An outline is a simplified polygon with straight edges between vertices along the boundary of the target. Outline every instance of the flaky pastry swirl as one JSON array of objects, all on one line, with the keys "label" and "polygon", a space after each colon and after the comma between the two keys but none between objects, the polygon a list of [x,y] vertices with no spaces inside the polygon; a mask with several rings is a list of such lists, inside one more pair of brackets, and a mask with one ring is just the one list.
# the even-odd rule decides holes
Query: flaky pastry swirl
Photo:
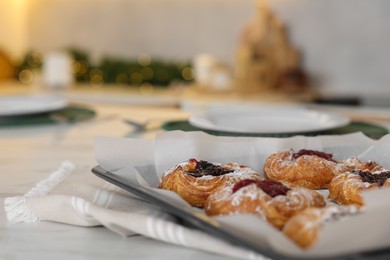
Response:
[{"label": "flaky pastry swirl", "polygon": [[363,206],[364,202],[361,193],[366,190],[378,189],[382,186],[386,187],[390,187],[390,171],[376,171],[372,172],[368,170],[353,170],[355,171],[343,173],[333,178],[330,184],[329,189],[329,199],[330,199],[338,203],[347,205],[354,204],[359,206]]},{"label": "flaky pastry swirl", "polygon": [[296,153],[291,149],[273,153],[266,159],[263,170],[266,178],[277,180],[282,182],[290,186],[298,186],[310,189],[319,189],[328,188],[329,184],[333,177],[342,172],[356,168],[356,167],[362,163],[357,159],[352,158],[352,159],[345,161],[337,161],[333,160],[332,155],[312,150],[301,150]]},{"label": "flaky pastry swirl", "polygon": [[339,221],[344,218],[349,217],[353,215],[358,213],[358,209],[352,206],[348,207],[336,206],[330,206],[323,208],[308,208],[298,213],[288,220],[285,225],[282,231],[285,235],[295,243],[302,248],[306,249],[312,246],[318,239],[323,226],[325,222]]},{"label": "flaky pastry swirl", "polygon": [[[286,221],[296,213],[308,207],[321,207],[325,206],[325,201],[322,195],[315,191],[299,187],[297,188],[290,189],[286,187],[281,193],[286,193],[281,195],[273,194],[269,194],[257,185],[262,182],[272,182],[274,181],[264,180],[266,181],[252,182],[245,186],[236,190],[235,186],[237,185],[224,188],[209,196],[205,205],[205,213],[211,216],[220,215],[243,214],[248,214],[252,213],[260,216],[265,219],[274,226],[279,229],[283,227]],[[273,186],[271,192],[274,192],[275,186]],[[278,186],[276,189],[280,189]]]},{"label": "flaky pastry swirl", "polygon": [[[259,174],[249,167],[233,163],[222,164],[220,163],[210,163],[203,161],[198,161],[194,159],[190,159],[188,162],[184,162],[165,172],[160,181],[159,188],[174,191],[192,206],[198,207],[202,208],[206,200],[210,195],[224,187],[238,182],[244,179],[260,180]],[[206,165],[202,169],[201,164]]]}]

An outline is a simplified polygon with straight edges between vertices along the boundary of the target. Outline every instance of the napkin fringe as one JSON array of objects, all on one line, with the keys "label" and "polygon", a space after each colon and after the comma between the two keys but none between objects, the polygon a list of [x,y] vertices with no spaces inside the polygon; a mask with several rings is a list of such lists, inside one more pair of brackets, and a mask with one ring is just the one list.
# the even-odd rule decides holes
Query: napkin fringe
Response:
[{"label": "napkin fringe", "polygon": [[35,222],[39,221],[39,218],[33,215],[28,209],[26,202],[26,198],[24,197],[18,196],[20,197],[10,197],[5,199],[4,204],[6,216],[9,221],[13,223],[28,222]]},{"label": "napkin fringe", "polygon": [[4,200],[4,209],[8,220],[13,223],[26,222],[35,222],[39,221],[39,218],[35,216],[32,212],[28,210],[26,197],[35,197],[47,195],[51,190],[67,178],[68,175],[73,172],[76,167],[72,162],[68,161],[64,161],[58,169],[51,174],[50,174],[48,178],[41,181],[37,183],[35,187],[34,187],[23,196],[9,197]]},{"label": "napkin fringe", "polygon": [[64,161],[58,169],[54,172],[46,179],[43,180],[36,184],[36,186],[32,188],[29,192],[28,192],[23,196],[29,197],[33,197],[46,195],[55,187],[67,178],[68,175],[73,172],[76,167],[72,162],[68,161]]}]

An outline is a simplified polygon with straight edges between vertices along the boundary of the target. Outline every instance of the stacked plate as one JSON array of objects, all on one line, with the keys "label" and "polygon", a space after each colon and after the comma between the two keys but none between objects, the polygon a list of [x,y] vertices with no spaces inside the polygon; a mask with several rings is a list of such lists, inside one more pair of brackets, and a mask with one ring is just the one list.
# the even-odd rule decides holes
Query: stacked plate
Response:
[{"label": "stacked plate", "polygon": [[0,97],[0,117],[19,116],[37,114],[50,112],[58,110],[63,109],[67,106],[67,102],[65,98],[61,96],[57,95],[17,95],[13,96],[8,96]]},{"label": "stacked plate", "polygon": [[74,122],[89,119],[95,116],[95,112],[92,110],[85,107],[72,105],[69,104],[65,96],[53,94],[37,94],[35,95],[24,95],[6,96],[0,97],[0,127],[12,127],[29,126],[51,124],[69,122]]}]

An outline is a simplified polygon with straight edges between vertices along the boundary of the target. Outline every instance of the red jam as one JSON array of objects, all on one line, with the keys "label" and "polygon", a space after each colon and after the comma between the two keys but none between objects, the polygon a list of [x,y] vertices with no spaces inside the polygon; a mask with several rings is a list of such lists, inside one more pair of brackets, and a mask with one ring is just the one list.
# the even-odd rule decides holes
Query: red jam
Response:
[{"label": "red jam", "polygon": [[260,188],[270,196],[273,197],[277,197],[275,196],[281,195],[285,196],[290,189],[281,183],[277,181],[271,180],[262,180],[257,183],[258,187]]},{"label": "red jam", "polygon": [[358,174],[363,182],[373,183],[377,183],[379,186],[383,186],[386,181],[386,180],[390,178],[390,171],[386,171],[374,174],[369,171],[365,171],[357,170],[355,171],[353,171],[353,173]]},{"label": "red jam", "polygon": [[247,179],[241,181],[234,185],[232,192],[234,193],[241,189],[242,188],[254,183],[255,183],[257,187],[261,189],[271,197],[275,197],[279,195],[286,195],[287,193],[290,189],[281,183],[276,181],[270,180],[263,180],[259,181]]},{"label": "red jam", "polygon": [[201,177],[207,175],[216,176],[220,176],[234,171],[232,170],[226,169],[218,165],[215,165],[206,161],[202,160],[198,161],[195,159],[191,159],[188,161],[191,167],[188,167],[191,169],[186,172],[190,175],[194,177]]},{"label": "red jam", "polygon": [[232,192],[234,193],[238,191],[240,189],[249,185],[253,183],[257,183],[257,181],[256,180],[246,179],[244,180],[243,180],[237,183],[233,186]]},{"label": "red jam", "polygon": [[302,149],[297,152],[293,154],[293,158],[296,159],[300,157],[300,156],[307,155],[311,155],[319,157],[329,161],[337,162],[333,159],[333,154],[330,154],[318,151],[312,150]]}]

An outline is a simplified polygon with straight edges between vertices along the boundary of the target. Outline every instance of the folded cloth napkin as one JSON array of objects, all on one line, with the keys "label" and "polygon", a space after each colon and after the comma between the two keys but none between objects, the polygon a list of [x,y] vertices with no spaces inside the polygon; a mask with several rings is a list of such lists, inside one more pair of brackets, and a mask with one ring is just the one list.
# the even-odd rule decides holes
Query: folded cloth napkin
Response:
[{"label": "folded cloth napkin", "polygon": [[188,228],[177,223],[174,218],[162,212],[156,207],[117,187],[91,174],[91,168],[85,167],[79,167],[66,160],[62,165],[47,178],[39,183],[23,196],[5,198],[5,210],[8,220],[13,223],[25,222],[50,221],[82,226],[104,226],[121,235],[126,236],[139,234],[151,238],[179,245],[237,258],[248,259],[269,259],[263,256],[232,245],[198,230]]}]

